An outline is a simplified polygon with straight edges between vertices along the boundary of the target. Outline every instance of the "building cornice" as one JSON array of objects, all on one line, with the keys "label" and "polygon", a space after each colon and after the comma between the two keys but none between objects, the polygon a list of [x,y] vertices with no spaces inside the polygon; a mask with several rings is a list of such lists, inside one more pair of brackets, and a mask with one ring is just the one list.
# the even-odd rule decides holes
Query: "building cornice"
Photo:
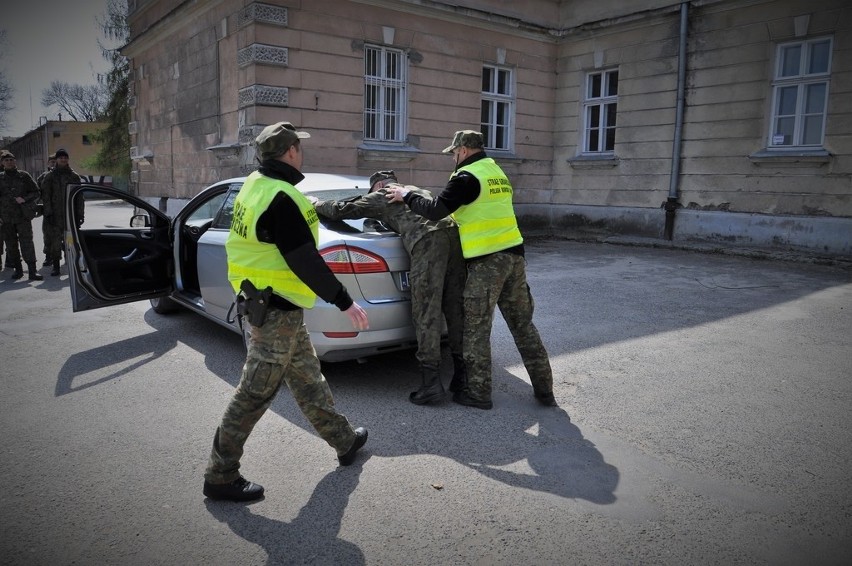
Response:
[{"label": "building cornice", "polygon": [[[183,26],[185,21],[194,18],[220,4],[225,0],[185,0],[133,37],[130,41],[119,49],[120,53],[126,57],[132,58],[138,54],[147,50],[155,44],[164,40]],[[139,9],[143,10],[148,6],[144,6]],[[133,13],[129,17],[133,19]]]}]

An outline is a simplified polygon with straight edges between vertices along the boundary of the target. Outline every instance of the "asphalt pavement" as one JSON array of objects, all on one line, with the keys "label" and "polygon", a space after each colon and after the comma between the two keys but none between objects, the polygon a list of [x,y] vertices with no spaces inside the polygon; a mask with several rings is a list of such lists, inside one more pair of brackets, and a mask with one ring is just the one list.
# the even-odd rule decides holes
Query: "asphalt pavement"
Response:
[{"label": "asphalt pavement", "polygon": [[215,428],[239,378],[244,354],[239,336],[187,312],[161,317],[142,302],[72,314],[66,269],[42,282],[12,281],[8,270],[0,273],[0,419],[5,436],[0,464],[0,563],[17,565],[134,564],[852,564],[852,276],[848,267],[650,246],[530,239],[527,248],[529,284],[536,303],[535,320],[551,357],[559,409],[538,406],[510,335],[499,315],[493,333],[494,410],[486,411],[445,403],[420,407],[406,401],[419,379],[411,352],[323,367],[339,408],[354,424],[368,427],[371,437],[354,466],[339,469],[333,450],[314,434],[287,392],[282,391],[249,439],[243,461],[243,474],[267,487],[266,499],[249,505],[206,501],[201,492],[203,472]]}]

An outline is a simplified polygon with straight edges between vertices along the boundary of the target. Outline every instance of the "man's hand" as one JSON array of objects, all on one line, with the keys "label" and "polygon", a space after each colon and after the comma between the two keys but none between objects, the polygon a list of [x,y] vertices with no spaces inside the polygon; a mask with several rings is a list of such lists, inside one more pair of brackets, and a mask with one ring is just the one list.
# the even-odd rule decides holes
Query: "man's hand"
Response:
[{"label": "man's hand", "polygon": [[408,188],[398,185],[394,185],[386,187],[387,193],[387,197],[390,202],[403,202],[404,197],[410,192]]},{"label": "man's hand", "polygon": [[353,305],[343,312],[349,317],[352,324],[355,329],[360,331],[369,329],[369,324],[366,312],[358,304],[353,302]]},{"label": "man's hand", "polygon": [[17,197],[15,197],[15,201],[19,204],[23,204],[26,202],[25,199],[19,196]]}]

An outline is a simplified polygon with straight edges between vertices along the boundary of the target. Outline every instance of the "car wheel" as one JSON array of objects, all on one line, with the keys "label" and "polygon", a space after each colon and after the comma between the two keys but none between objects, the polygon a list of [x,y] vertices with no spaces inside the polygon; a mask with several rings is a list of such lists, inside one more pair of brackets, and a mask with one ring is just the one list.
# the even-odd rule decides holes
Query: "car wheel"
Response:
[{"label": "car wheel", "polygon": [[158,314],[169,314],[177,311],[179,307],[175,302],[167,297],[159,297],[150,299],[151,309]]}]

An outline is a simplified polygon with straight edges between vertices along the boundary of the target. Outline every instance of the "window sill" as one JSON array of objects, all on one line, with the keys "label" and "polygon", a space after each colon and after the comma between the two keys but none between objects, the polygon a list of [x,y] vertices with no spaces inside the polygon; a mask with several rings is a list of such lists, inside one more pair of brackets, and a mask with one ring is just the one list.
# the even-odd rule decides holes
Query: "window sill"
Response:
[{"label": "window sill", "polygon": [[362,143],[357,148],[359,157],[365,161],[372,162],[404,163],[412,161],[421,153],[418,148],[408,145],[388,145],[376,143]]},{"label": "window sill", "polygon": [[814,150],[775,150],[763,149],[748,156],[749,160],[755,165],[760,166],[766,165],[782,167],[807,167],[816,166],[818,167],[830,162],[833,155],[824,149]]},{"label": "window sill", "polygon": [[619,164],[619,158],[612,154],[600,155],[590,155],[579,155],[567,160],[568,164],[574,169],[596,169],[613,168]]}]

